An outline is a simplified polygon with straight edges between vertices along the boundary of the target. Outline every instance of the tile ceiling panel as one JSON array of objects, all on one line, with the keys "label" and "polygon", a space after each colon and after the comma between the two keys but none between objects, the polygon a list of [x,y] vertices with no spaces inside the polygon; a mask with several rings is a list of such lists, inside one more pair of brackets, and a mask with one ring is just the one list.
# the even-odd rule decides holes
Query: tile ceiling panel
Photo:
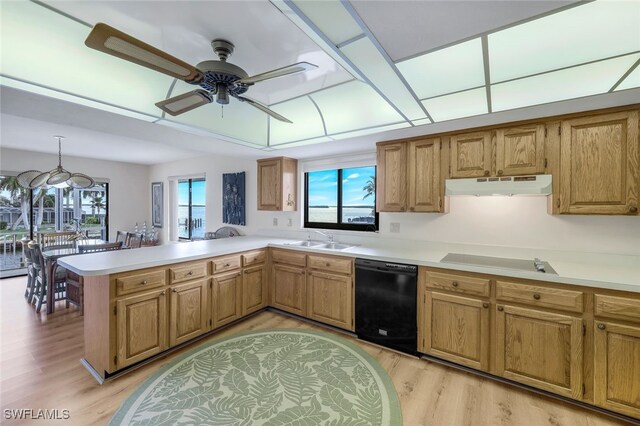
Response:
[{"label": "tile ceiling panel", "polygon": [[404,61],[397,64],[398,68],[419,98],[422,99],[484,85],[485,81],[481,40],[478,38]]},{"label": "tile ceiling panel", "polygon": [[598,94],[608,92],[613,86],[640,57],[640,53],[622,57],[544,74],[494,85],[491,86],[492,100],[492,107],[494,111],[500,111]]},{"label": "tile ceiling panel", "polygon": [[636,51],[640,51],[640,1],[596,1],[507,29],[489,35],[489,52],[492,83],[574,65]]},{"label": "tile ceiling panel", "polygon": [[364,32],[360,28],[340,2],[334,1],[315,1],[305,0],[303,1],[295,1],[296,6],[336,45],[360,35]]}]

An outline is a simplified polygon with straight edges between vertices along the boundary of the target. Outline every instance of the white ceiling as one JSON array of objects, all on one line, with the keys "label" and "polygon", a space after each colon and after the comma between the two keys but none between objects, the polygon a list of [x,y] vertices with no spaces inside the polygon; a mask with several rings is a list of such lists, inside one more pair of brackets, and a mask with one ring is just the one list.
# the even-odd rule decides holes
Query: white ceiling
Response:
[{"label": "white ceiling", "polygon": [[[73,155],[145,164],[154,164],[206,154],[263,157],[271,155],[288,155],[304,158],[370,151],[378,141],[562,113],[633,103],[640,99],[640,86],[629,79],[619,86],[629,90],[593,96],[596,92],[577,93],[581,98],[566,101],[549,96],[546,104],[522,108],[514,102],[511,110],[488,114],[483,89],[467,86],[480,94],[479,108],[468,105],[461,109],[459,99],[470,99],[473,90],[424,100],[427,109],[444,104],[453,114],[432,114],[437,123],[429,124],[418,100],[399,79],[402,62],[395,62],[481,35],[512,24],[571,6],[573,1],[428,1],[354,0],[350,2],[326,1],[203,1],[45,1],[48,6],[90,25],[104,21],[191,64],[216,57],[209,44],[212,38],[227,38],[235,44],[236,50],[229,61],[244,68],[250,75],[301,61],[307,61],[320,65],[318,70],[259,83],[249,89],[248,96],[270,105],[303,95],[300,102],[316,113],[312,103],[318,103],[325,112],[314,118],[313,124],[328,133],[316,136],[304,131],[312,128],[304,118],[296,117],[296,133],[324,143],[302,146],[295,139],[271,153],[255,149],[261,142],[250,141],[255,147],[232,143],[234,135],[218,133],[199,123],[220,120],[219,106],[210,105],[183,115],[198,118],[180,129],[150,122],[159,119],[160,115],[142,117],[145,121],[112,112],[105,106],[94,108],[77,104],[72,96],[62,100],[6,86],[0,88],[0,108],[1,112],[0,147],[55,153],[57,148],[50,136],[63,133],[67,138],[63,152]],[[273,121],[256,123],[254,116],[265,119],[251,108],[247,111],[230,106],[225,111],[226,120],[254,130],[255,135],[265,131],[272,135],[284,125]],[[374,101],[365,105],[341,100],[342,87],[348,87],[351,94],[360,91]],[[378,127],[351,127],[342,120],[365,123],[385,108],[390,109]],[[341,46],[321,31],[330,31],[335,36],[355,35],[361,37],[357,43]],[[328,26],[309,31],[313,13],[328,15]],[[295,104],[286,102],[271,107],[285,114],[304,114]],[[370,49],[378,42],[390,62],[372,60]],[[126,76],[113,83],[96,74],[94,84],[113,84],[117,87],[127,87]],[[296,4],[310,16],[303,18],[288,8]],[[399,123],[390,117],[407,115],[410,120]],[[140,88],[131,85],[129,93],[135,97]],[[323,103],[335,102],[340,108],[323,107]],[[48,53],[54,60],[57,53],[52,47]],[[361,59],[354,70],[352,57]],[[70,67],[69,74],[83,72]],[[172,95],[180,94],[180,83]],[[80,93],[90,99],[92,93]]]}]

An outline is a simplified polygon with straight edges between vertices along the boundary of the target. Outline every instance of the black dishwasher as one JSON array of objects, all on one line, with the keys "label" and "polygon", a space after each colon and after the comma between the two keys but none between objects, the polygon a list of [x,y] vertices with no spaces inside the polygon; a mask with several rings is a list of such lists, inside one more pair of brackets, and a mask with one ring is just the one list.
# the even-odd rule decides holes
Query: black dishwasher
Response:
[{"label": "black dishwasher", "polygon": [[358,338],[414,355],[417,353],[417,266],[384,262],[364,259],[355,259],[355,330]]}]

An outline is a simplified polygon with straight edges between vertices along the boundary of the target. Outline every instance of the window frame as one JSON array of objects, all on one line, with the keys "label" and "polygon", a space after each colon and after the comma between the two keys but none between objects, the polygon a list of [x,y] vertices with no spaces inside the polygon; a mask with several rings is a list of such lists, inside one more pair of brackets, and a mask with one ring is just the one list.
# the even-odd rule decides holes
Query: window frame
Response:
[{"label": "window frame", "polygon": [[[193,228],[191,225],[193,220],[193,216],[192,211],[193,207],[192,188],[193,182],[198,182],[200,181],[205,182],[205,192],[206,190],[206,177],[199,177],[197,178],[192,178],[178,179],[177,182],[178,187],[181,182],[188,183],[188,196],[189,194],[188,203],[188,216],[187,220],[190,225],[188,227],[188,237],[184,237],[180,236],[179,223],[178,226],[178,241],[193,241]],[[178,209],[181,205],[178,200]],[[205,213],[206,211],[206,203],[205,205]]]},{"label": "window frame", "polygon": [[[373,195],[374,197],[374,215],[375,219],[373,224],[361,224],[345,223],[341,222],[342,214],[343,170],[354,167],[346,167],[335,169],[326,169],[329,170],[337,170],[338,174],[337,197],[337,223],[317,222],[309,222],[309,172],[304,172],[304,216],[303,218],[304,228],[317,229],[345,230],[349,231],[372,232],[377,232],[379,229],[379,214],[377,210],[377,188]],[[373,167],[375,171],[375,176],[377,181],[377,165],[365,166],[368,167]]]}]

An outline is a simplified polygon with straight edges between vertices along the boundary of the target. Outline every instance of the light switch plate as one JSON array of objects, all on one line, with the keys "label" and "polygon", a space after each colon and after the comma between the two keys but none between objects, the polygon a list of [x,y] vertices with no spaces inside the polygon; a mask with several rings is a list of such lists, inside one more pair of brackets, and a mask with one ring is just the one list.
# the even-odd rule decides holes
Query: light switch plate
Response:
[{"label": "light switch plate", "polygon": [[291,218],[289,218],[287,222],[287,226],[290,227],[294,226],[293,225],[293,222]]},{"label": "light switch plate", "polygon": [[390,232],[393,233],[399,233],[400,231],[400,223],[398,222],[391,222],[390,225]]},{"label": "light switch plate", "polygon": [[278,218],[273,218],[273,226],[278,226]]}]

